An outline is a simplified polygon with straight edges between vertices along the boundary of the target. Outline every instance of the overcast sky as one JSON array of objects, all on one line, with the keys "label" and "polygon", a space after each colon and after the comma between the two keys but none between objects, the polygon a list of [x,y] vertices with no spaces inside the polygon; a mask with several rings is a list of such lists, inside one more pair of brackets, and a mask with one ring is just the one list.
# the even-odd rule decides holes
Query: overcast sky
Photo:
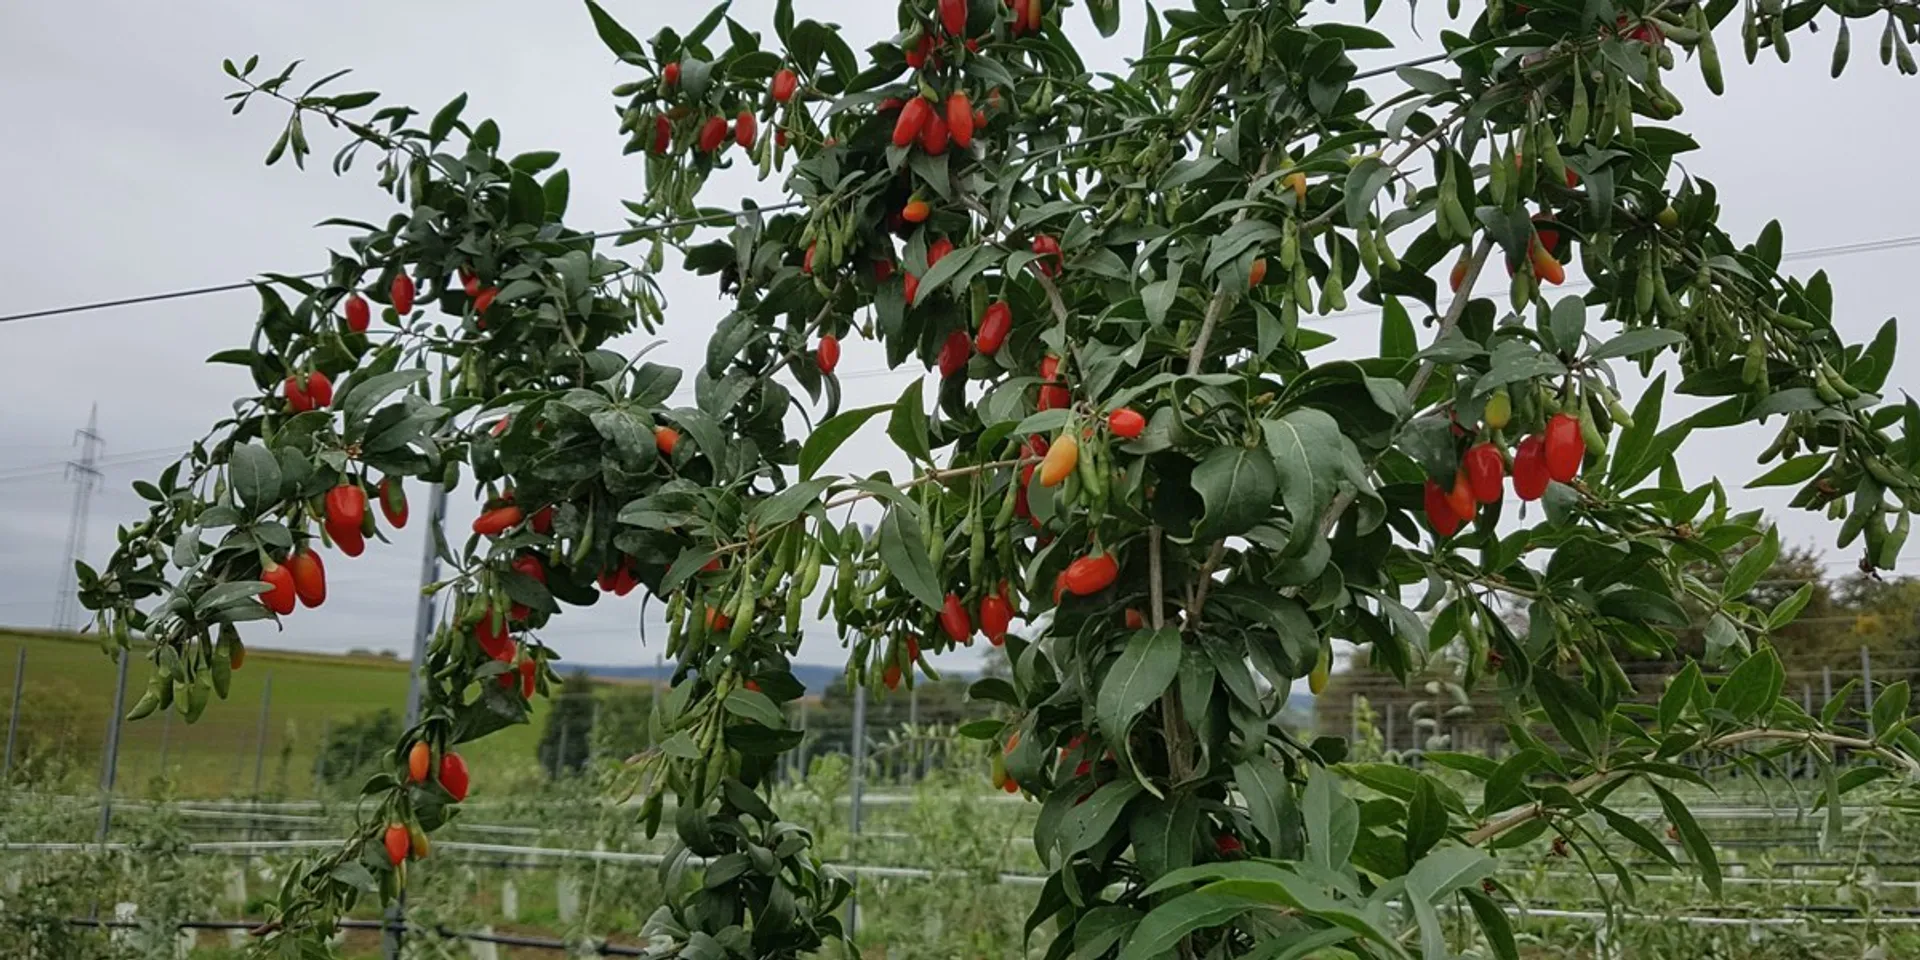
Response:
[{"label": "overcast sky", "polygon": [[[264,102],[235,119],[220,98],[233,88],[218,64],[260,53],[264,70],[304,57],[308,79],[343,66],[357,71],[334,90],[370,88],[429,112],[464,90],[472,94],[467,118],[496,117],[506,153],[557,148],[572,176],[571,226],[594,231],[622,225],[620,199],[640,194],[640,163],[621,156],[609,88],[632,77],[598,43],[583,5],[567,2],[341,0],[328,4],[104,1],[100,3],[13,3],[0,16],[0,171],[8,229],[0,240],[6,291],[0,314],[240,280],[262,272],[318,269],[340,234],[311,226],[329,215],[383,220],[391,208],[363,171],[338,180],[324,170],[338,134],[310,126],[318,161],[309,172],[260,164],[284,116]],[[246,291],[0,326],[0,625],[40,626],[51,622],[73,489],[60,478],[72,435],[98,403],[107,463],[84,554],[97,563],[112,549],[114,526],[145,514],[129,483],[156,471],[253,387],[239,367],[202,365],[209,353],[246,343],[258,300]],[[1920,89],[1861,50],[1845,78],[1827,79],[1826,35],[1796,41],[1797,61],[1743,64],[1732,29],[1725,31],[1728,96],[1711,98],[1688,62],[1666,79],[1689,108],[1676,123],[1704,146],[1684,162],[1719,186],[1726,228],[1741,238],[1779,217],[1789,251],[1920,234],[1920,194],[1909,183]],[[268,624],[248,627],[253,644],[329,651],[408,647],[421,540],[417,521],[393,546],[374,545],[358,560],[329,556],[330,600],[321,611],[299,611],[277,637]],[[1906,304],[1915,248],[1797,261],[1796,274],[1826,268],[1834,279],[1838,323],[1849,340],[1861,340]],[[652,663],[657,649],[639,643],[637,597],[567,613],[546,637],[571,660],[598,663]],[[726,309],[711,286],[670,266],[662,281],[672,299],[667,346],[653,358],[685,366],[703,354],[707,332]],[[1735,487],[1752,477],[1762,434],[1745,429],[1698,436],[1683,453],[1683,474],[1696,483],[1715,471]],[[795,0],[799,16],[841,20],[856,51],[891,32],[893,3],[874,0]],[[1122,35],[1102,42],[1076,8],[1067,22],[1091,68],[1120,71],[1139,47],[1140,3],[1128,1]],[[849,407],[892,400],[912,374],[881,374],[879,352],[850,343],[843,361]],[[608,0],[607,7],[642,39],[664,24],[686,30],[703,14],[701,4]],[[1442,4],[1423,4],[1421,40],[1391,3],[1377,24],[1404,44],[1362,62],[1389,63],[1433,51]],[[714,179],[702,201],[720,206],[744,195],[773,199],[778,189],[743,172]],[[1327,358],[1370,350],[1377,341],[1371,317],[1324,323],[1348,341],[1322,352]],[[828,470],[850,474],[901,465],[879,454],[885,443],[853,443]],[[1782,517],[1788,541],[1828,547],[1836,527],[1810,514]],[[732,15],[771,38],[772,0],[739,0]],[[801,660],[833,664],[845,658],[829,630],[808,639]],[[1910,344],[1888,390],[1920,387]],[[456,496],[450,521],[462,529],[474,513],[470,496]],[[1752,506],[1784,507],[1784,494],[1741,493]],[[1313,9],[1354,17],[1358,3]],[[983,645],[953,661],[968,667]]]}]

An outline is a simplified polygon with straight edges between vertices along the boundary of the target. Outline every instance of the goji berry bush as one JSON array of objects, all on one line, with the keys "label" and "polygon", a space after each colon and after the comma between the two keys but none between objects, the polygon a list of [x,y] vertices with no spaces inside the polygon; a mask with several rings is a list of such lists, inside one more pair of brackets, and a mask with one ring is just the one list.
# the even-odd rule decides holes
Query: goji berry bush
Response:
[{"label": "goji berry bush", "polygon": [[[1784,276],[1778,225],[1744,241],[1721,230],[1713,184],[1675,161],[1694,147],[1661,76],[1687,57],[1720,89],[1716,29],[1787,58],[1791,36],[1837,26],[1834,70],[1845,67],[1848,21],[1884,18],[1882,59],[1911,74],[1916,5],[1684,1],[1453,5],[1438,47],[1404,59],[1363,10],[1224,0],[1146,15],[1145,47],[1125,75],[1089,73],[1061,26],[1072,3],[903,0],[897,38],[857,55],[833,28],[778,5],[769,41],[719,8],[684,35],[664,28],[644,42],[590,1],[598,36],[634,76],[614,93],[645,187],[616,236],[567,227],[569,184],[554,152],[506,153],[500,128],[457,99],[430,117],[399,107],[229,62],[238,108],[276,100],[291,113],[267,160],[306,160],[315,123],[344,133],[335,172],[371,162],[399,208],[384,224],[334,221],[351,235],[323,279],[267,278],[254,342],[212,359],[249,368],[259,390],[144,492],[155,506],[80,585],[105,637],[153,640],[151,682],[134,715],[172,708],[196,719],[241,662],[240,625],[325,601],[324,551],[356,556],[408,521],[407,493],[428,482],[477,491],[485,506],[470,535],[444,539],[443,617],[427,655],[423,714],[368,785],[361,828],[282,887],[262,950],[308,956],[356,901],[394,898],[474,779],[456,748],[526,717],[555,682],[540,631],[565,608],[644,594],[665,602],[676,674],[632,773],[640,823],[677,837],[664,905],[641,930],[662,957],[796,957],[839,939],[846,883],[770,805],[769,774],[797,739],[780,708],[803,693],[788,667],[813,602],[848,640],[854,681],[888,689],[915,682],[930,656],[985,636],[1013,669],[972,689],[1006,717],[968,730],[1002,745],[996,779],[1040,803],[1033,840],[1051,874],[1026,925],[1052,956],[1448,955],[1469,937],[1516,956],[1494,871],[1500,851],[1539,837],[1627,875],[1619,843],[1673,856],[1650,828],[1608,806],[1615,790],[1645,784],[1709,890],[1721,884],[1712,842],[1671,788],[1700,780],[1699,765],[1811,755],[1828,769],[1825,804],[1872,779],[1920,770],[1904,684],[1874,700],[1870,726],[1836,704],[1815,717],[1787,698],[1768,634],[1794,619],[1806,593],[1764,610],[1743,599],[1780,550],[1778,536],[1710,479],[1682,477],[1673,455],[1696,432],[1758,422],[1775,431],[1765,482],[1799,484],[1794,506],[1830,512],[1867,570],[1892,565],[1920,495],[1920,405],[1882,402],[1896,342],[1891,322],[1867,345],[1842,342],[1826,276]],[[1324,683],[1336,639],[1402,679],[1443,657],[1508,704],[1510,757],[1427,756],[1485,785],[1476,795],[1413,768],[1347,762],[1339,738],[1301,742],[1272,721],[1295,680]],[[682,372],[608,347],[668,313],[654,276],[670,246],[730,302],[697,369]],[[893,370],[927,371],[892,405],[840,410],[840,345],[873,340]],[[1362,360],[1324,360],[1330,336],[1302,323],[1360,302],[1379,307],[1379,350]],[[822,474],[842,443],[881,421],[912,476]],[[788,202],[715,216],[708,176],[738,164],[779,180]],[[1632,690],[1621,657],[1677,659],[1664,691]],[[1698,625],[1708,639],[1707,670],[1678,653],[1675,632]],[[1720,399],[1685,420],[1661,416],[1674,391]],[[1088,0],[1092,25],[1111,36],[1123,15],[1114,0]],[[1617,384],[1634,372],[1651,380],[1629,408]],[[667,406],[690,374],[694,405]]]}]

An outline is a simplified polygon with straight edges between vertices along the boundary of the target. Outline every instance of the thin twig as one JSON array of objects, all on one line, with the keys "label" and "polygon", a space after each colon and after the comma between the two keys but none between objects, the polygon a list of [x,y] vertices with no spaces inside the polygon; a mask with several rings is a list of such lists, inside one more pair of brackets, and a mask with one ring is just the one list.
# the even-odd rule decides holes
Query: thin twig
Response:
[{"label": "thin twig", "polygon": [[[1005,467],[1015,467],[1039,461],[1040,457],[1018,457],[1010,459],[990,462],[955,468],[933,469],[897,486],[902,491],[912,489],[929,482],[938,482],[957,477],[971,475]],[[879,495],[863,491],[857,491],[826,503],[823,508],[830,509],[867,499],[871,499]]]},{"label": "thin twig", "polygon": [[[1435,340],[1443,339],[1455,329],[1471,298],[1474,287],[1493,246],[1492,236],[1484,236],[1470,259],[1465,275],[1442,321]],[[1339,518],[1357,497],[1357,491],[1343,490],[1329,504],[1321,520],[1320,531],[1323,537],[1329,535]],[[1409,403],[1415,403],[1438,367],[1435,360],[1429,359],[1423,362],[1408,385],[1405,395]]]},{"label": "thin twig", "polygon": [[1150,601],[1152,608],[1150,622],[1155,630],[1161,629],[1165,626],[1164,609],[1164,595],[1161,529],[1158,524],[1150,525],[1148,540],[1148,550],[1150,574]]},{"label": "thin twig", "polygon": [[[1699,747],[1705,750],[1720,750],[1755,741],[1817,743],[1867,752],[1905,767],[1910,776],[1920,776],[1920,760],[1868,740],[1816,731],[1778,730],[1759,728],[1738,731],[1709,740]],[[1545,815],[1549,809],[1541,803],[1530,803],[1488,823],[1466,835],[1464,842],[1470,846],[1477,846]],[[1568,792],[1577,797],[1593,790],[1615,777],[1633,775],[1634,771],[1598,771],[1566,786]]]},{"label": "thin twig", "polygon": [[1208,592],[1212,583],[1212,576],[1224,558],[1226,547],[1224,539],[1215,541],[1196,578],[1196,589],[1189,611],[1189,621],[1192,628],[1197,629],[1201,622]]},{"label": "thin twig", "polygon": [[[1205,359],[1210,340],[1218,323],[1235,294],[1223,282],[1209,303],[1202,323],[1189,354],[1186,375],[1191,376],[1199,373]],[[1258,195],[1263,186],[1260,181],[1264,178],[1273,154],[1269,152],[1262,157],[1246,190],[1246,199],[1250,200]],[[1251,212],[1252,207],[1244,207],[1235,214],[1234,224],[1244,220]]]}]

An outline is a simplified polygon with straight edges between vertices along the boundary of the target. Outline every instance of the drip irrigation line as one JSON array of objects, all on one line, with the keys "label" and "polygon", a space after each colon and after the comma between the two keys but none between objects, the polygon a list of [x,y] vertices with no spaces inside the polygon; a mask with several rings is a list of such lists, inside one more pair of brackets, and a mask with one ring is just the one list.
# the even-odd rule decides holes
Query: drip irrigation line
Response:
[{"label": "drip irrigation line", "polygon": [[[444,926],[428,926],[382,920],[343,919],[335,922],[342,929],[390,931],[417,934],[430,933],[443,938],[565,952],[576,949],[580,944],[554,938],[454,930]],[[228,930],[261,931],[268,920],[189,920],[174,922],[172,926],[180,930]],[[142,929],[150,924],[137,920],[109,920],[97,918],[76,917],[67,919],[70,925],[108,929]],[[639,947],[615,944],[602,940],[593,940],[585,946],[602,956],[646,956],[646,951]]]}]

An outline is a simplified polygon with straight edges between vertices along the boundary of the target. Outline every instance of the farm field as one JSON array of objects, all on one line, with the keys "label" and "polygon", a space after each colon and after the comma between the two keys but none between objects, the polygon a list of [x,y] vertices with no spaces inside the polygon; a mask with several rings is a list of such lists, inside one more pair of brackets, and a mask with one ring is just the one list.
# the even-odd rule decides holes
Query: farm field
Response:
[{"label": "farm field", "polygon": [[[164,772],[173,795],[195,798],[252,795],[260,730],[266,731],[259,792],[271,796],[310,796],[313,792],[314,761],[331,726],[384,709],[402,709],[409,683],[406,663],[381,658],[334,656],[250,648],[244,668],[233,675],[230,697],[190,726],[165,710],[141,721],[123,724],[118,778],[122,790],[139,792]],[[116,677],[115,662],[91,639],[27,633],[0,633],[0,724],[10,708],[18,650],[26,649],[26,682],[22,700],[22,737],[36,738],[60,760],[60,778],[85,786],[97,782]],[[511,727],[466,748],[477,767],[529,776],[536,770],[535,747],[552,703],[536,699],[532,724]],[[150,665],[138,658],[131,666],[127,701],[130,705],[140,694]],[[264,725],[260,708],[270,681],[271,693]]]},{"label": "farm field", "polygon": [[[1897,813],[1849,807],[1845,843],[1820,848],[1816,815],[1801,815],[1760,791],[1729,782],[1716,802],[1698,804],[1696,815],[1714,821],[1727,881],[1722,898],[1710,897],[1696,878],[1617,844],[1608,850],[1636,868],[1630,898],[1609,872],[1597,886],[1582,874],[1581,856],[1555,857],[1546,838],[1502,852],[1498,884],[1524,958],[1709,957],[1912,956],[1920,947],[1920,873]],[[79,928],[60,928],[62,957],[159,956],[156,929],[184,921],[257,918],[294,854],[274,844],[334,841],[351,821],[351,807],[288,804],[178,803],[131,808],[116,819],[115,841],[133,849],[40,851],[31,844],[89,839],[94,824],[92,807],[42,795],[15,793],[0,798],[0,869],[9,908],[0,912],[0,935],[52,935],[56,915],[86,916],[101,893],[153,929],[120,931],[118,940]],[[1028,840],[1040,805],[983,791],[976,770],[960,765],[919,782],[872,784],[859,838],[850,833],[848,765],[831,755],[779,792],[780,808],[815,828],[820,852],[857,879],[859,957],[1039,958],[1050,928],[1041,927],[1031,948],[1021,947],[1027,914],[1043,873]],[[649,914],[664,901],[660,856],[673,852],[668,835],[649,841],[634,828],[632,810],[602,800],[617,773],[608,766],[587,779],[475,803],[439,838],[435,854],[410,868],[408,915],[419,956],[468,956],[461,933],[545,943],[589,941],[636,949]],[[226,931],[194,933],[190,959],[239,957]],[[338,944],[339,956],[360,960],[381,956],[376,931],[350,930]],[[556,948],[494,944],[495,956],[515,960],[561,956]],[[1459,926],[1453,944],[1459,957],[1491,956]],[[679,882],[700,883],[695,866]]]}]

